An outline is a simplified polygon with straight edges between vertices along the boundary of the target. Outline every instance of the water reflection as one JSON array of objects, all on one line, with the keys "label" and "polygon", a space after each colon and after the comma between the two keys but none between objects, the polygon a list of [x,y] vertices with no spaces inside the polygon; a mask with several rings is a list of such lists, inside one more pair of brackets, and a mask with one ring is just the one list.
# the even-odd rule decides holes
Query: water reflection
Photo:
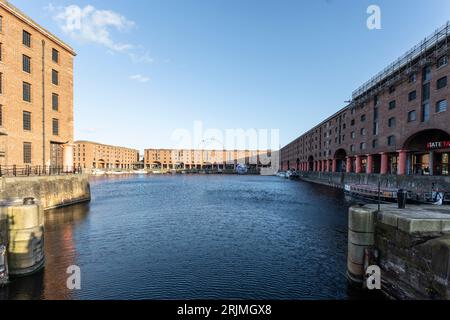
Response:
[{"label": "water reflection", "polygon": [[[347,231],[347,210],[351,202],[346,201],[342,191],[323,186],[269,177],[239,176],[122,176],[93,178],[91,186],[93,202],[46,212],[46,267],[44,271],[31,277],[13,280],[8,289],[0,291],[1,298],[16,299],[343,299],[352,298],[353,294],[347,290],[346,271]],[[80,266],[82,274],[82,291],[69,291],[66,287],[67,269],[71,264]]]},{"label": "water reflection", "polygon": [[55,300],[72,299],[73,297],[72,292],[67,289],[66,284],[67,275],[66,270],[68,266],[77,264],[77,250],[74,237],[78,227],[83,224],[89,213],[89,204],[79,204],[77,205],[58,209],[50,210],[45,213],[45,243],[46,265],[45,269],[29,277],[15,278],[11,279],[9,286],[0,290],[0,299],[26,300],[43,299]]}]

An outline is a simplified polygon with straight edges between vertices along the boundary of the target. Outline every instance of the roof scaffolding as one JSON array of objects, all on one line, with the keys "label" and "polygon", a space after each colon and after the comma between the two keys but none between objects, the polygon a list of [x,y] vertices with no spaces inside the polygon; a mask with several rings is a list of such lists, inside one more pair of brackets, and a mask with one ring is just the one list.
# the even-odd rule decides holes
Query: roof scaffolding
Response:
[{"label": "roof scaffolding", "polygon": [[432,60],[430,59],[437,59],[448,51],[448,41],[450,34],[450,20],[442,27],[438,29],[430,36],[425,39],[379,73],[352,93],[353,100],[359,100],[363,101],[371,95],[369,94],[376,94],[385,88],[392,85],[403,77],[409,75],[418,71],[418,67],[428,65]]}]

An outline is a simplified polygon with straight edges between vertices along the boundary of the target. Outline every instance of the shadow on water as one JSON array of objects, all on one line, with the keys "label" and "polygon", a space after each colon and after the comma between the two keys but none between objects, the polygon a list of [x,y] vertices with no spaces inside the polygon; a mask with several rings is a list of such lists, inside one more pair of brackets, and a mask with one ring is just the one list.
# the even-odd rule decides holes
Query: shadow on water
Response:
[{"label": "shadow on water", "polygon": [[0,300],[4,299],[15,300],[34,300],[41,299],[56,300],[71,299],[72,295],[66,286],[66,280],[69,275],[65,272],[70,265],[76,265],[76,248],[74,238],[77,227],[83,224],[89,214],[90,204],[83,203],[68,207],[49,210],[45,212],[45,245],[46,265],[44,269],[30,276],[24,277],[11,278],[8,286],[0,289]]}]

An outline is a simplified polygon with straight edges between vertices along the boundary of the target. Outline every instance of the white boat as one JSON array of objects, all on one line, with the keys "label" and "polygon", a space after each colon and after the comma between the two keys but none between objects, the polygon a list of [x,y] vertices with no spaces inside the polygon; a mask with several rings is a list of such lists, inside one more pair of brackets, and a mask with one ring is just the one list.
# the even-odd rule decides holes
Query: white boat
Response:
[{"label": "white boat", "polygon": [[282,178],[286,178],[286,172],[279,172],[278,171],[277,176]]},{"label": "white boat", "polygon": [[104,175],[106,174],[105,171],[99,169],[95,169],[92,171],[92,175]]},{"label": "white boat", "polygon": [[117,171],[109,171],[105,173],[108,175],[121,175],[125,174],[125,172]]},{"label": "white boat", "polygon": [[287,171],[285,175],[285,178],[288,179],[291,177],[293,173],[291,172],[293,171]]}]

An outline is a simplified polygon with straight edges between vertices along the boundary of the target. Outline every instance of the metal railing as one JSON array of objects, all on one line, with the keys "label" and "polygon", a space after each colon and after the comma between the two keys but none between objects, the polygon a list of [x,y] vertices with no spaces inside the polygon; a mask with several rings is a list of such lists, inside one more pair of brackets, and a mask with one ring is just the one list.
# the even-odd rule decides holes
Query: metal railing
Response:
[{"label": "metal railing", "polygon": [[54,176],[65,175],[82,174],[82,167],[75,167],[53,166],[19,166],[15,165],[9,166],[0,166],[0,177],[16,177],[39,176]]},{"label": "metal railing", "polygon": [[378,83],[392,75],[397,71],[405,67],[410,63],[435,46],[449,37],[450,33],[450,21],[445,24],[445,25],[438,29],[430,36],[426,38],[417,45],[412,48],[394,62],[392,63],[382,71],[354,91],[352,96],[355,100],[357,98],[367,91],[368,91]]}]

